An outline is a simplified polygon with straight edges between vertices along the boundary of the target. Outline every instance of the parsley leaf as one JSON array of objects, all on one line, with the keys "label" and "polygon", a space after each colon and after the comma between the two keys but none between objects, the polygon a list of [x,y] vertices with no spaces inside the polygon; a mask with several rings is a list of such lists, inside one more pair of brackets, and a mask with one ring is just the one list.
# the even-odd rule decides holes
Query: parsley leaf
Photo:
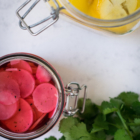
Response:
[{"label": "parsley leaf", "polygon": [[66,140],[64,136],[63,136],[58,140]]},{"label": "parsley leaf", "polygon": [[59,127],[59,131],[62,133],[69,132],[69,131],[71,128],[72,127],[79,123],[79,120],[77,118],[71,117],[67,117],[69,118],[65,118],[60,121]]},{"label": "parsley leaf", "polygon": [[139,114],[140,116],[140,102],[138,101],[134,102],[133,101],[132,108],[138,116]]},{"label": "parsley leaf", "polygon": [[129,106],[134,102],[138,101],[139,96],[137,96],[139,95],[133,92],[122,92],[117,98],[122,100],[127,106]]},{"label": "parsley leaf", "polygon": [[94,133],[105,129],[106,130],[110,129],[108,128],[108,124],[105,120],[105,116],[103,114],[99,114],[101,115],[98,115],[96,119],[95,120],[95,121],[93,125],[93,130],[92,128],[91,133]]},{"label": "parsley leaf", "polygon": [[78,139],[82,137],[86,137],[87,136],[88,138],[89,134],[86,128],[86,125],[83,123],[79,123],[79,124],[76,125],[78,126],[73,126],[70,131],[70,136],[74,139],[72,140],[77,139]]},{"label": "parsley leaf", "polygon": [[45,138],[45,140],[57,140],[55,137],[51,136],[49,138]]},{"label": "parsley leaf", "polygon": [[118,129],[116,133],[115,132],[114,140],[132,140],[130,136],[128,135],[124,129]]}]

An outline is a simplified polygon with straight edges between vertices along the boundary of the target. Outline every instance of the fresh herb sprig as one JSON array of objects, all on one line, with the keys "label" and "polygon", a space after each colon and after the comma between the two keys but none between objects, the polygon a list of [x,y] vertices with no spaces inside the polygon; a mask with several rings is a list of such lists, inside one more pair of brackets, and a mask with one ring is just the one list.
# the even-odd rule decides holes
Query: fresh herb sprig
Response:
[{"label": "fresh herb sprig", "polygon": [[[85,111],[83,114],[79,113],[76,115],[79,117],[71,117],[65,118],[60,121],[59,130],[64,135],[58,140],[111,140],[140,140],[140,103],[138,99],[139,95],[133,92],[122,92],[119,96],[114,98],[110,98],[110,102],[104,101],[102,102],[101,106],[99,106],[95,104],[89,99],[86,100]],[[78,108],[82,109],[83,99],[79,99],[78,106]],[[52,137],[49,138],[44,140],[57,140],[56,138]]]}]

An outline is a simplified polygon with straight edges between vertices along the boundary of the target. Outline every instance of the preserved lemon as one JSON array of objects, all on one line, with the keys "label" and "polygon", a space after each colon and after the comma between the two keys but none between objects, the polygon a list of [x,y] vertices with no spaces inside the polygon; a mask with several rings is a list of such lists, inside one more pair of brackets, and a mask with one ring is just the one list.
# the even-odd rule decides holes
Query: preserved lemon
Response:
[{"label": "preserved lemon", "polygon": [[125,17],[131,14],[137,10],[140,6],[140,0],[69,0],[69,2],[82,12],[88,15],[96,18],[105,19],[117,19]]}]

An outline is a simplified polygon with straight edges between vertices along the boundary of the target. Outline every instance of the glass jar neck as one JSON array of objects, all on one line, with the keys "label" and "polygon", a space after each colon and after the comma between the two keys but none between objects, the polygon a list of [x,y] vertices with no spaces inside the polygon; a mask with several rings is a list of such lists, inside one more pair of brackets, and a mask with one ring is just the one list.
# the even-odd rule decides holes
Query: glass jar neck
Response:
[{"label": "glass jar neck", "polygon": [[109,28],[113,27],[117,27],[125,25],[130,23],[136,20],[140,19],[140,9],[137,10],[137,11],[130,15],[126,17],[120,19],[112,20],[105,20],[99,19],[92,17],[89,16],[83,13],[77,9],[69,2],[67,1],[69,0],[59,0],[59,1],[66,9],[71,15],[83,22],[90,25],[91,26],[105,27]]}]

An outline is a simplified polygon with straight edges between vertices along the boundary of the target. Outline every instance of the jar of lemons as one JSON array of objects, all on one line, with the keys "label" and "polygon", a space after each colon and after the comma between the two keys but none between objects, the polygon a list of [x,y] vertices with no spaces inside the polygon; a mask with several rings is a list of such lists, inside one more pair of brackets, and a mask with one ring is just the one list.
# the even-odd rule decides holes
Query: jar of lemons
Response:
[{"label": "jar of lemons", "polygon": [[[127,34],[135,30],[139,27],[140,27],[140,0],[44,0],[47,5],[49,4],[53,9],[57,9],[53,12],[53,14],[55,13],[54,19],[59,16],[59,14],[69,18],[91,29],[94,29],[103,32],[107,32],[122,35]],[[24,18],[20,18],[20,20],[24,23],[22,19]],[[23,24],[27,27],[25,22],[25,24]]]}]

